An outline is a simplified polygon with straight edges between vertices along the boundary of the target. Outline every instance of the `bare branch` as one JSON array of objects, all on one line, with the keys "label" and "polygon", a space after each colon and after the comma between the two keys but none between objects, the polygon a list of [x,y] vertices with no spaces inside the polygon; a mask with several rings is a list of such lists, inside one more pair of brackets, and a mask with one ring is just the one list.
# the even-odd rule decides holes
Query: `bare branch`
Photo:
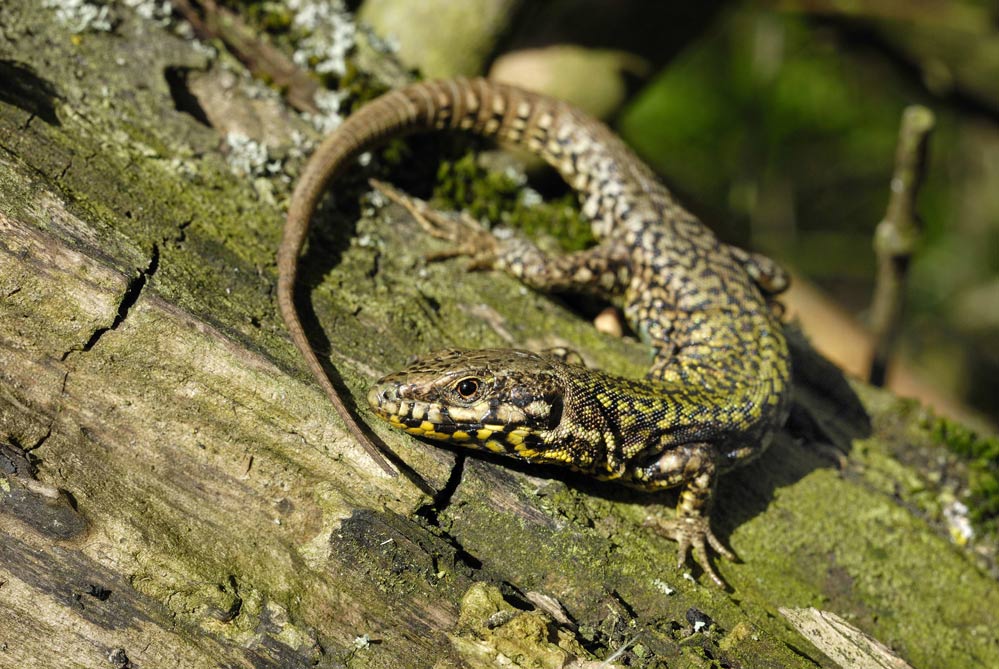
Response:
[{"label": "bare branch", "polygon": [[878,269],[871,309],[871,324],[875,337],[875,346],[868,379],[874,385],[883,386],[902,316],[904,287],[910,260],[920,235],[921,227],[914,207],[924,172],[928,139],[935,122],[933,112],[922,106],[915,105],[906,108],[903,114],[896,156],[896,164],[891,183],[891,193],[885,217],[877,226],[874,238],[874,246],[878,261]]}]

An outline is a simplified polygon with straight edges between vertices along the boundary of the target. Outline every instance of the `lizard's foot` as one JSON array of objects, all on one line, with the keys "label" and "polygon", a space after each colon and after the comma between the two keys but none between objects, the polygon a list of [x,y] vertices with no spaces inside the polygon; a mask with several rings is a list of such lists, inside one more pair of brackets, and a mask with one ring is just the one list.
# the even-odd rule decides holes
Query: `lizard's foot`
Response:
[{"label": "lizard's foot", "polygon": [[541,352],[555,357],[566,364],[578,366],[582,367],[586,367],[586,363],[580,354],[575,350],[562,346],[558,346],[542,350]]},{"label": "lizard's foot", "polygon": [[406,194],[386,183],[375,179],[369,179],[370,185],[388,198],[406,209],[427,233],[436,238],[454,243],[451,248],[428,255],[427,261],[436,261],[461,256],[469,257],[470,261],[467,270],[491,269],[496,264],[498,241],[494,235],[465,212],[447,213],[433,209],[426,201]]},{"label": "lizard's foot", "polygon": [[678,543],[678,568],[682,568],[686,562],[688,554],[692,549],[694,559],[717,586],[725,588],[726,584],[715,571],[708,557],[707,546],[709,545],[720,555],[731,561],[736,561],[736,556],[717,539],[711,531],[708,519],[703,517],[679,517],[667,520],[651,515],[645,522],[645,526],[651,526],[660,534]]}]

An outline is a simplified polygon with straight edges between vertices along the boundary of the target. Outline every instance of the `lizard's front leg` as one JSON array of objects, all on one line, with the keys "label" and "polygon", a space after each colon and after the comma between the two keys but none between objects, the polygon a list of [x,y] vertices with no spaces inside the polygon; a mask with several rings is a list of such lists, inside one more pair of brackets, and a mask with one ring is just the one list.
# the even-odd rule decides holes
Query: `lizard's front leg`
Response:
[{"label": "lizard's front leg", "polygon": [[391,200],[404,207],[428,233],[437,238],[452,242],[454,247],[430,257],[435,260],[459,256],[471,257],[470,269],[496,269],[504,271],[531,287],[544,292],[572,291],[596,294],[609,298],[623,293],[631,279],[631,257],[622,246],[611,242],[605,242],[586,250],[562,255],[548,255],[531,242],[508,228],[499,228],[492,232],[464,213],[445,213],[432,208],[427,202],[404,193],[381,181],[371,180],[371,185]]},{"label": "lizard's front leg", "polygon": [[705,442],[670,447],[652,464],[642,468],[636,477],[651,487],[660,486],[664,488],[682,485],[675,517],[670,520],[651,515],[645,523],[660,533],[678,543],[678,567],[682,567],[686,560],[688,553],[692,550],[695,560],[718,586],[726,586],[708,560],[707,545],[711,546],[716,552],[730,560],[736,560],[735,555],[716,538],[711,529],[708,515],[717,480],[718,450],[712,445]]}]

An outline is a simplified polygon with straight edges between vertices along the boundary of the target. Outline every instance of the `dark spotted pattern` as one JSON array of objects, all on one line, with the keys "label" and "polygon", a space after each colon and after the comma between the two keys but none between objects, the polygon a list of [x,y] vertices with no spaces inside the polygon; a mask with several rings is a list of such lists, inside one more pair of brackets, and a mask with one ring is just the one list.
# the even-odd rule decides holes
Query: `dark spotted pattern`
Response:
[{"label": "dark spotted pattern", "polygon": [[501,452],[529,460],[559,463],[593,475],[649,490],[683,485],[675,520],[657,522],[658,529],[679,542],[681,562],[690,547],[711,576],[720,583],[706,558],[706,543],[728,555],[709,529],[707,514],[717,474],[759,454],[786,419],[789,403],[789,355],[770,299],[786,287],[786,275],[770,259],[722,244],[708,228],[680,206],[649,170],[609,129],[566,103],[479,79],[420,83],[390,93],[357,112],[326,140],[308,166],[293,200],[279,262],[284,267],[299,253],[307,222],[327,182],[362,151],[387,138],[423,129],[459,129],[521,146],[543,157],[577,190],[599,243],[594,249],[552,258],[519,236],[493,241],[493,264],[537,289],[593,291],[619,299],[633,328],[654,349],[653,363],[645,381],[619,378],[568,363],[555,355],[506,350],[444,351],[381,380],[367,396],[374,410],[390,423],[413,434]]}]

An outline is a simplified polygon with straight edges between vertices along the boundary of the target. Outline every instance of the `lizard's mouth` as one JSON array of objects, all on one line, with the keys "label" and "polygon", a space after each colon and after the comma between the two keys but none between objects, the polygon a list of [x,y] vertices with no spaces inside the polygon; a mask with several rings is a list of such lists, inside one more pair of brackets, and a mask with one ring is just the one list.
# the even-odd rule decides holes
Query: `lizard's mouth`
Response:
[{"label": "lizard's mouth", "polygon": [[415,436],[450,442],[474,449],[482,449],[524,457],[531,457],[538,440],[531,429],[521,424],[497,424],[478,421],[457,421],[452,413],[469,410],[457,407],[450,409],[444,404],[407,398],[407,387],[399,382],[383,382],[375,385],[368,391],[367,400],[374,413],[392,426]]},{"label": "lizard's mouth", "polygon": [[374,413],[394,427],[401,429],[411,434],[444,441],[465,441],[473,438],[449,414],[447,408],[441,404],[408,398],[412,389],[398,382],[381,382],[372,387],[367,394],[367,400]]},{"label": "lizard's mouth", "polygon": [[402,423],[407,427],[416,427],[425,421],[443,427],[460,425],[462,421],[456,420],[443,403],[425,398],[424,394],[417,392],[412,384],[383,380],[372,387],[367,394],[367,400],[372,410],[383,419]]},{"label": "lizard's mouth", "polygon": [[367,399],[370,406],[375,412],[384,417],[388,415],[399,415],[400,406],[399,397],[399,384],[395,383],[378,383],[368,390]]},{"label": "lizard's mouth", "polygon": [[367,394],[368,403],[374,412],[381,418],[402,429],[421,428],[427,431],[450,427],[452,431],[456,426],[443,407],[439,404],[407,398],[406,389],[396,382],[383,382],[372,387]]}]

